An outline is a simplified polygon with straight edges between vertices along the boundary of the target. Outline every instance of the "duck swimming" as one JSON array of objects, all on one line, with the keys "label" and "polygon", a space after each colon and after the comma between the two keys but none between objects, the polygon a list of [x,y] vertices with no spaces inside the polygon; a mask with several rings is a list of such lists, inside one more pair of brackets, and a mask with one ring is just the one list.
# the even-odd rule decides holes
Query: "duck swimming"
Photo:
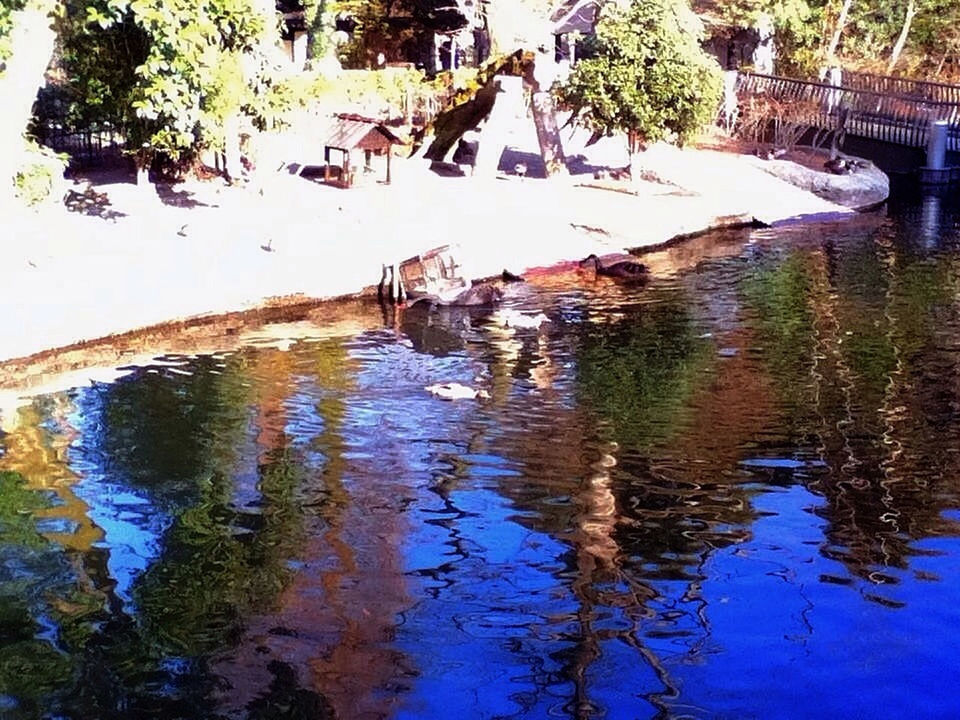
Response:
[{"label": "duck swimming", "polygon": [[505,309],[494,312],[491,318],[495,324],[505,328],[526,329],[537,329],[545,322],[549,322],[549,318],[545,314],[541,313],[534,315],[530,315],[511,309]]},{"label": "duck swimming", "polygon": [[488,399],[490,396],[488,392],[482,389],[477,389],[454,382],[432,384],[424,389],[433,395],[445,400],[472,399]]},{"label": "duck swimming", "polygon": [[597,275],[601,275],[610,277],[638,282],[646,282],[649,278],[649,272],[648,267],[638,262],[627,260],[619,261],[606,266],[603,265],[600,260],[595,254],[592,254],[580,262],[580,267],[586,267],[592,262]]}]

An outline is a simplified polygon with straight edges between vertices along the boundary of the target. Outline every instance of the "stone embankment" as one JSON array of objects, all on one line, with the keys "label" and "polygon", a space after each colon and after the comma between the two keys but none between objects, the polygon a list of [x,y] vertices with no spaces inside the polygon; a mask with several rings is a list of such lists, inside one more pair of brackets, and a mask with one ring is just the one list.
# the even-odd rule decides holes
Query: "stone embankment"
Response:
[{"label": "stone embankment", "polygon": [[[396,163],[393,184],[338,190],[307,178],[281,174],[262,192],[226,187],[217,182],[183,184],[156,194],[125,182],[93,181],[88,190],[96,195],[92,216],[56,210],[6,219],[0,250],[3,290],[0,306],[0,380],[7,361],[163,323],[307,300],[334,298],[368,291],[379,281],[382,264],[399,261],[441,244],[458,243],[465,272],[475,278],[495,275],[505,268],[517,273],[594,254],[602,256],[653,246],[709,229],[758,221],[769,224],[797,218],[839,217],[860,205],[872,205],[885,199],[887,187],[870,173],[818,178],[799,188],[795,170],[770,172],[775,166],[746,156],[654,146],[635,163],[633,183],[617,183],[617,192],[579,175],[564,179],[440,177],[414,161]],[[840,190],[823,193],[819,181]]]}]

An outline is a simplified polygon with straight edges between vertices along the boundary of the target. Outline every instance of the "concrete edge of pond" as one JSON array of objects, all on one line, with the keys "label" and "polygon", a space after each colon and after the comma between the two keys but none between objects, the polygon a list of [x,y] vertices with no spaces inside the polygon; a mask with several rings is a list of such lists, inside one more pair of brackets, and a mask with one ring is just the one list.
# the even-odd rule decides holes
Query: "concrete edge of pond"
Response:
[{"label": "concrete edge of pond", "polygon": [[[233,319],[282,317],[333,300],[355,300],[373,293],[381,262],[410,256],[453,239],[464,248],[473,279],[496,276],[504,267],[519,273],[575,261],[593,252],[602,257],[652,249],[715,230],[754,225],[761,214],[765,223],[816,220],[852,212],[842,205],[822,199],[736,157],[711,151],[682,151],[695,183],[636,182],[631,193],[608,192],[568,182],[436,178],[400,169],[397,175],[405,185],[344,192],[305,182],[274,194],[268,208],[239,191],[185,208],[153,208],[141,214],[134,205],[122,220],[109,223],[100,218],[62,218],[80,241],[51,243],[44,218],[26,232],[6,268],[7,304],[0,313],[0,388],[17,385],[37,363],[50,367],[55,356],[140,335],[165,336],[184,329],[216,325]],[[328,238],[351,237],[351,243],[316,242],[318,226]],[[124,212],[123,193],[104,185],[119,209]],[[429,200],[432,193],[442,193],[448,200],[441,208]],[[549,242],[517,242],[531,235],[550,238]],[[312,216],[296,216],[305,205],[313,208]],[[676,170],[675,154],[666,162]]]}]

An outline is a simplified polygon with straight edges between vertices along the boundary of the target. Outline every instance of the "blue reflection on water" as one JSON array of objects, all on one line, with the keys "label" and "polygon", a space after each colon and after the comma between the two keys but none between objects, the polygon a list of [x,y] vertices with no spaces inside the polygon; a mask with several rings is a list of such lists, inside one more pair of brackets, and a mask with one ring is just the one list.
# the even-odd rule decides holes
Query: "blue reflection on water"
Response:
[{"label": "blue reflection on water", "polygon": [[83,477],[75,487],[75,494],[89,505],[89,518],[103,531],[104,539],[98,546],[109,551],[107,562],[110,577],[116,582],[115,593],[126,604],[133,604],[132,589],[137,578],[160,554],[160,539],[170,523],[170,517],[152,503],[148,496],[131,488],[129,479],[112,470],[115,466],[100,455],[103,407],[105,395],[102,384],[74,391],[75,410],[67,418],[80,437],[71,446],[71,467]]},{"label": "blue reflection on water", "polygon": [[[65,549],[26,531],[0,548],[5,585],[1,648],[28,668],[51,667],[50,650],[66,664],[33,695],[0,672],[0,703],[34,716],[234,718],[313,717],[644,717],[951,717],[960,703],[950,692],[960,605],[957,464],[957,275],[946,231],[936,246],[886,224],[879,231],[858,229],[812,237],[808,228],[788,228],[752,237],[751,244],[638,290],[607,285],[535,291],[523,302],[542,305],[554,321],[541,332],[507,332],[475,317],[447,311],[406,318],[403,333],[380,329],[342,340],[297,342],[284,351],[247,346],[230,355],[169,359],[117,383],[75,390],[67,423],[42,419],[37,437],[75,433],[67,461],[82,478],[73,487],[104,539],[94,548]],[[490,401],[449,403],[427,394],[424,386],[444,380],[490,388]],[[78,531],[80,523],[55,515],[36,518],[33,529],[50,536]],[[1,508],[10,527],[32,511]]]}]

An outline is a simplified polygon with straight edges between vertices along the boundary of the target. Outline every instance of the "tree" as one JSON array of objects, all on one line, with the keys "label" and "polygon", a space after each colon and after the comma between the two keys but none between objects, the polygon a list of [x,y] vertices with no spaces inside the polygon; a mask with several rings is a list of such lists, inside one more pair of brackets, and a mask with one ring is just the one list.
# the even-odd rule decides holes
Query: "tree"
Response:
[{"label": "tree", "polygon": [[827,47],[825,56],[828,63],[832,64],[835,60],[836,52],[840,42],[842,34],[847,24],[850,11],[852,7],[852,0],[844,0],[831,33],[831,39]]},{"label": "tree", "polygon": [[917,8],[915,0],[908,0],[903,23],[896,42],[892,51],[890,59],[887,68],[887,73],[892,73],[898,61],[906,43],[912,23],[917,13]]},{"label": "tree", "polygon": [[131,98],[139,79],[136,71],[146,60],[149,49],[149,39],[143,28],[136,24],[133,14],[127,13],[120,19],[104,26],[98,21],[99,15],[91,22],[90,0],[68,0],[57,22],[59,56],[52,86],[42,93],[38,113],[43,121],[46,110],[46,95],[52,95],[56,99],[53,118],[72,127],[84,127],[96,123],[108,122],[127,131],[139,122]]},{"label": "tree", "polygon": [[[135,71],[135,81],[118,96],[116,104],[132,109],[134,119],[127,124],[128,147],[146,147],[139,159],[139,165],[147,164],[154,153],[162,153],[177,161],[187,161],[205,148],[226,153],[228,175],[235,176],[239,171],[239,129],[242,118],[261,128],[272,122],[279,25],[274,2],[265,0],[74,0],[86,13],[77,21],[89,32],[94,32],[100,43],[113,43],[110,33],[120,34],[129,61],[141,60]],[[115,81],[109,88],[118,89]]]},{"label": "tree", "polygon": [[929,12],[917,17],[915,24],[914,43],[926,61],[925,68],[934,77],[941,78],[944,73],[955,78],[960,70],[960,5],[953,0],[937,0],[931,7]]},{"label": "tree", "polygon": [[651,142],[668,137],[684,142],[712,119],[721,97],[722,81],[719,65],[699,47],[703,27],[683,0],[620,0],[605,3],[598,18],[593,56],[578,63],[561,92],[561,100],[572,109],[577,120],[600,132],[626,131],[631,136],[631,150],[635,149],[636,141]]},{"label": "tree", "polygon": [[0,210],[13,199],[13,179],[24,153],[23,135],[31,116],[31,109],[39,88],[44,83],[44,73],[53,53],[55,36],[51,26],[50,12],[54,9],[54,0],[4,0],[0,14],[0,73],[0,95],[4,102],[4,108],[0,115]]}]

